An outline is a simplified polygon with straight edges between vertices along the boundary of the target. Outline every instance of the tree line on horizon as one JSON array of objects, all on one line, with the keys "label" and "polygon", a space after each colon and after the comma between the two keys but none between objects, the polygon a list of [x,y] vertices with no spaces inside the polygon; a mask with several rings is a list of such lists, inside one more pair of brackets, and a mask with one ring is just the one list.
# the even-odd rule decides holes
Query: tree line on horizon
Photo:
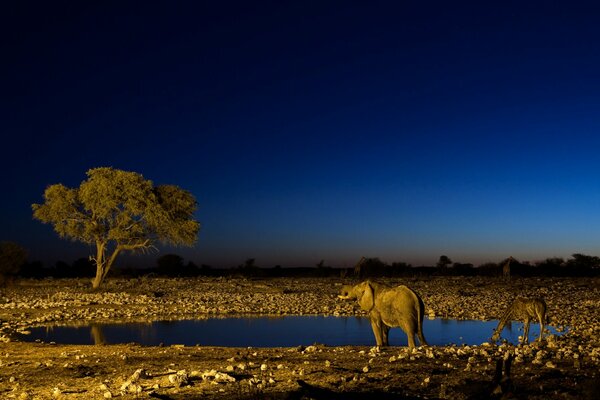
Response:
[{"label": "tree line on horizon", "polygon": [[[215,268],[205,264],[197,265],[191,261],[185,262],[184,258],[176,254],[170,253],[157,257],[155,266],[144,268],[114,266],[110,276],[116,277],[139,277],[146,276],[169,277],[289,277],[335,277],[365,279],[369,278],[435,276],[486,276],[493,277],[502,275],[502,268],[507,262],[508,258],[496,263],[490,262],[475,266],[469,263],[452,262],[447,256],[442,255],[436,265],[427,265],[416,266],[403,262],[385,263],[377,257],[365,258],[358,273],[354,267],[344,268],[328,266],[323,259],[311,267],[285,267],[278,265],[271,267],[260,267],[254,258],[249,258],[239,265],[228,268]],[[27,251],[15,242],[0,242],[0,284],[19,278],[41,279],[46,278],[93,278],[96,271],[96,263],[89,258],[79,258],[70,263],[59,261],[50,266],[45,266],[41,261],[27,261]],[[513,276],[527,277],[536,276],[600,276],[600,257],[576,253],[566,260],[557,256],[533,263],[527,261],[521,262],[512,258],[511,268]]]}]

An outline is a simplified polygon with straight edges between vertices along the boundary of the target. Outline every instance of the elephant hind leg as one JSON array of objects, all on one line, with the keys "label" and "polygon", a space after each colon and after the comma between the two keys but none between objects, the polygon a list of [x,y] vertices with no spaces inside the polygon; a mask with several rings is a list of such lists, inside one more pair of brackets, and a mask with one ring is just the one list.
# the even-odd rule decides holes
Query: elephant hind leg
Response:
[{"label": "elephant hind leg", "polygon": [[412,349],[416,347],[415,338],[415,334],[416,333],[408,331],[410,332],[407,332],[408,341],[408,345],[409,349]]},{"label": "elephant hind leg", "polygon": [[408,345],[409,349],[415,348],[416,346],[415,337],[416,333],[417,335],[418,327],[410,321],[402,321],[400,328],[406,333],[408,341]]},{"label": "elephant hind leg", "polygon": [[382,336],[383,346],[389,346],[389,341],[388,336],[389,338],[389,333],[390,327],[382,323]]}]

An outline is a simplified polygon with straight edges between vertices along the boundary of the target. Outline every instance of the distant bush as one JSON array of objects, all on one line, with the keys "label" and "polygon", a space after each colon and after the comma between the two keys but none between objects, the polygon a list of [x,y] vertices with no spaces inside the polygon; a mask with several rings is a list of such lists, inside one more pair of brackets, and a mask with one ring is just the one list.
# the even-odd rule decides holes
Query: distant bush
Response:
[{"label": "distant bush", "polygon": [[0,242],[0,285],[4,285],[16,277],[20,270],[27,260],[27,253],[25,249],[17,243],[11,242]]},{"label": "distant bush", "polygon": [[19,272],[19,276],[25,278],[31,278],[40,279],[49,276],[49,270],[43,266],[42,262],[38,261],[34,261],[32,262],[27,262],[21,267]]},{"label": "distant bush", "polygon": [[382,261],[378,257],[372,258],[367,258],[363,257],[355,267],[355,276],[360,279],[379,277],[387,276],[390,268]]},{"label": "distant bush", "polygon": [[600,258],[595,256],[591,256],[577,253],[572,255],[573,258],[568,260],[566,263],[566,267],[569,271],[569,275],[570,274],[577,276],[586,276],[597,275],[600,271]]},{"label": "distant bush", "polygon": [[158,258],[156,272],[157,274],[172,277],[192,277],[200,275],[201,271],[192,261],[185,264],[183,258],[175,254],[167,254]]},{"label": "distant bush", "polygon": [[452,274],[454,275],[471,276],[475,275],[476,272],[474,268],[474,265],[469,263],[454,263],[451,269],[450,269]]},{"label": "distant bush", "polygon": [[567,271],[565,259],[561,258],[553,257],[555,258],[548,258],[535,264],[538,274],[542,275],[551,276],[564,276]]}]

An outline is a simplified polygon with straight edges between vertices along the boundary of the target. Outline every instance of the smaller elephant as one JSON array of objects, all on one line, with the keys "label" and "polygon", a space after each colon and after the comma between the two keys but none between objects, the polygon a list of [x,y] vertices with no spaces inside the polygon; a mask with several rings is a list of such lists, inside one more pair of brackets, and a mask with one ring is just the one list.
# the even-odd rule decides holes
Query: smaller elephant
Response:
[{"label": "smaller elephant", "polygon": [[417,293],[405,286],[391,287],[387,285],[369,281],[365,281],[354,286],[347,285],[342,287],[339,298],[345,300],[357,300],[362,309],[368,311],[371,324],[376,340],[377,346],[389,346],[388,335],[390,327],[399,327],[408,335],[408,345],[411,349],[415,347],[415,333],[418,337],[420,345],[427,345],[422,328],[424,312],[424,303]]}]

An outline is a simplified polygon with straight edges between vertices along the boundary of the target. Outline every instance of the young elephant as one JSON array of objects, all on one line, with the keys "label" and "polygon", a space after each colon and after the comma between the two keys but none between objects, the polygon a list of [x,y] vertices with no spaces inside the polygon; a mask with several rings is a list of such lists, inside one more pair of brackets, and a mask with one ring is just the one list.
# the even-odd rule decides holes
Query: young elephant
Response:
[{"label": "young elephant", "polygon": [[388,346],[388,332],[391,327],[399,327],[407,334],[409,348],[415,348],[415,333],[421,345],[427,345],[422,329],[424,310],[423,300],[411,289],[403,285],[395,287],[369,281],[365,281],[355,286],[343,286],[339,298],[345,300],[356,299],[363,310],[368,311],[371,324],[376,340],[377,346]]}]

